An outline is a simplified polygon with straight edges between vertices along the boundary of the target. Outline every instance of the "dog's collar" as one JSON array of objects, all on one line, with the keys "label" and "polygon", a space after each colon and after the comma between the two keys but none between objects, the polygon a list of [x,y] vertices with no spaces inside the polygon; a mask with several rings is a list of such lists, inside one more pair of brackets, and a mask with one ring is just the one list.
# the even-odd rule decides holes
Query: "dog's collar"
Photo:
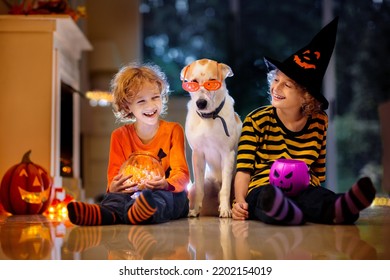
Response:
[{"label": "dog's collar", "polygon": [[225,134],[229,137],[230,137],[227,126],[226,121],[222,117],[218,115],[221,110],[223,107],[225,103],[225,98],[221,103],[216,109],[215,111],[208,113],[202,113],[198,111],[197,112],[200,117],[205,118],[210,118],[214,119],[219,118],[221,121],[224,128]]}]

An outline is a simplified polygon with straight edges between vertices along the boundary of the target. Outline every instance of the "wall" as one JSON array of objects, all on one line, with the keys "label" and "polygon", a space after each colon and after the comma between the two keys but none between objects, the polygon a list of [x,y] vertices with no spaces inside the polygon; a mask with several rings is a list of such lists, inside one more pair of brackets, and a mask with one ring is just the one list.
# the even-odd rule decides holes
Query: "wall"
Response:
[{"label": "wall", "polygon": [[[86,0],[87,16],[85,22],[85,31],[94,48],[94,50],[88,54],[88,62],[89,84],[86,89],[108,91],[111,80],[113,76],[123,64],[132,61],[139,61],[141,57],[141,19],[138,9],[139,1],[115,0],[115,6],[112,1],[98,0]],[[86,198],[92,199],[105,192],[107,183],[106,176],[109,150],[110,134],[118,125],[115,121],[111,107],[90,107],[88,100],[83,101],[81,107],[82,168],[83,184]]]}]

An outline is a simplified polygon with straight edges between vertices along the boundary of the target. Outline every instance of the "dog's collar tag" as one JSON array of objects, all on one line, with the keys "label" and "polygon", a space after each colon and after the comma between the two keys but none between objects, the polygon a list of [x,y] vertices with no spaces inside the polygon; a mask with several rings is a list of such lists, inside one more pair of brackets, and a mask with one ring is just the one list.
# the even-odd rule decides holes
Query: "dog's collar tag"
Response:
[{"label": "dog's collar tag", "polygon": [[226,121],[222,117],[218,115],[221,110],[223,107],[225,103],[225,98],[221,103],[216,109],[216,110],[210,113],[202,113],[198,111],[197,112],[200,117],[205,118],[210,118],[214,119],[219,118],[221,121],[224,128],[225,134],[229,137],[230,137],[227,126]]}]

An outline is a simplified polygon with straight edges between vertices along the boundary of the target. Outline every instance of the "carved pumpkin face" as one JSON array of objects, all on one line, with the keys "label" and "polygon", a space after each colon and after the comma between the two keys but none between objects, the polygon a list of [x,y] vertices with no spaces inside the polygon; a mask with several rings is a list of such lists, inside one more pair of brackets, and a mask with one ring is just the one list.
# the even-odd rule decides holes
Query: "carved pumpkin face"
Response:
[{"label": "carved pumpkin face", "polygon": [[164,171],[162,166],[160,162],[157,158],[152,155],[148,153],[136,152],[131,155],[123,164],[119,172],[125,176],[134,175],[126,181],[126,184],[132,184],[134,183],[138,185],[138,189],[140,190],[144,188],[143,184],[146,180],[150,180],[156,176],[164,177]]},{"label": "carved pumpkin face", "polygon": [[295,62],[301,67],[305,69],[316,69],[316,65],[320,57],[320,52],[316,51],[307,50],[302,53],[303,54],[298,54],[294,55],[294,62]]},{"label": "carved pumpkin face", "polygon": [[278,187],[288,196],[295,196],[301,191],[309,186],[310,182],[310,176],[308,168],[305,162],[299,160],[289,159],[279,159],[275,161],[271,167],[269,178],[270,182],[274,187]]},{"label": "carved pumpkin face", "polygon": [[10,216],[7,218],[0,231],[0,238],[1,248],[5,255],[14,260],[35,260],[46,259],[50,254],[53,244],[52,232],[48,220],[43,215],[31,216],[29,223],[22,222],[18,218],[18,216]]},{"label": "carved pumpkin face", "polygon": [[1,183],[0,194],[0,200],[5,210],[10,213],[15,214],[42,214],[50,204],[52,199],[52,179],[46,170],[42,167],[32,162],[29,157],[31,150],[23,156],[22,162],[11,167],[4,176]]}]

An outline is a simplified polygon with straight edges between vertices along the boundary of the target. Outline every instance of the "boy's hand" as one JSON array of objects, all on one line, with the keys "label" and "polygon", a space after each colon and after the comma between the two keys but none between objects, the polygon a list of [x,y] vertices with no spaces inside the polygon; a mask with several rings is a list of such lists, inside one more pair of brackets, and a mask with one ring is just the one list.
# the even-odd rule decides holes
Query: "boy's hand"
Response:
[{"label": "boy's hand", "polygon": [[149,180],[148,180],[144,183],[144,187],[148,189],[155,190],[172,190],[170,187],[170,186],[165,178],[166,177],[155,176],[153,179]]},{"label": "boy's hand", "polygon": [[138,191],[137,184],[127,184],[126,181],[132,177],[132,175],[124,176],[123,174],[119,174],[115,176],[112,181],[109,188],[109,192],[116,192],[127,193],[131,194],[135,192],[136,191]]},{"label": "boy's hand", "polygon": [[234,204],[232,211],[232,215],[233,219],[238,220],[243,220],[247,219],[249,214],[248,209],[248,204],[245,202],[238,203],[238,202]]}]

